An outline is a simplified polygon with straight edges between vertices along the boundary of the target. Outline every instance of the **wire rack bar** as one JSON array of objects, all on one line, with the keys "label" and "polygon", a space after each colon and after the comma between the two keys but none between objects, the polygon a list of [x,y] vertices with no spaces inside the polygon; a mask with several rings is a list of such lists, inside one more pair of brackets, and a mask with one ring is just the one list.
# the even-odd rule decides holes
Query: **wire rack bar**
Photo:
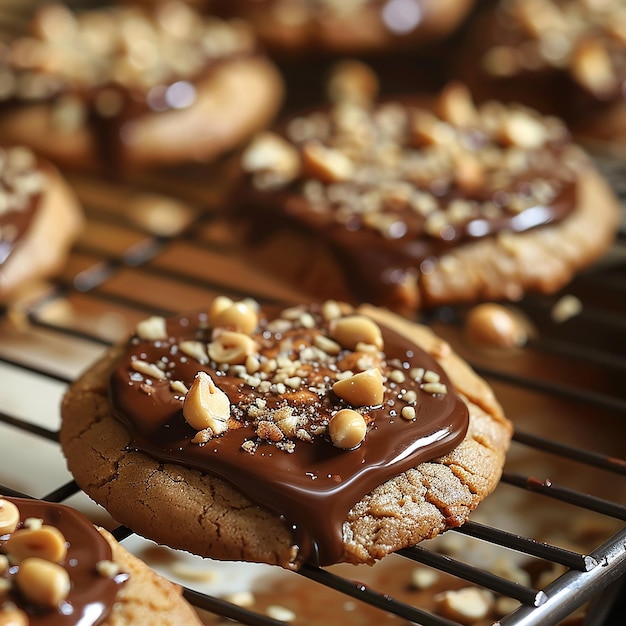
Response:
[{"label": "wire rack bar", "polygon": [[626,400],[601,393],[556,383],[552,381],[548,382],[538,379],[511,374],[470,362],[470,364],[481,376],[505,382],[530,389],[579,402],[583,402],[600,408],[626,414]]},{"label": "wire rack bar", "polygon": [[458,623],[432,614],[397,600],[387,594],[383,594],[362,583],[344,578],[322,569],[305,564],[298,573],[308,578],[360,601],[366,602],[371,605],[420,625],[421,626],[458,626]]},{"label": "wire rack bar", "polygon": [[545,594],[541,591],[535,590],[503,578],[487,571],[461,562],[446,555],[434,553],[420,546],[415,546],[398,551],[398,553],[417,562],[434,567],[441,571],[460,577],[470,582],[487,588],[493,591],[516,599],[525,604],[532,606],[540,606],[545,600]]},{"label": "wire rack bar", "polygon": [[575,490],[557,486],[548,480],[542,481],[534,477],[512,472],[504,472],[502,476],[502,481],[515,486],[523,488],[560,501],[565,502],[622,520],[626,521],[626,506],[604,499],[580,492]]},{"label": "wire rack bar", "polygon": [[237,605],[215,597],[206,595],[185,587],[183,590],[184,597],[195,606],[199,608],[236,621],[236,622],[250,626],[285,626],[285,622],[272,618],[268,616],[253,612]]},{"label": "wire rack bar", "polygon": [[598,564],[590,555],[583,555],[522,536],[501,530],[471,521],[468,521],[461,526],[452,530],[461,534],[488,541],[494,544],[503,546],[533,556],[554,562],[570,568],[582,571],[588,571]]},{"label": "wire rack bar", "polygon": [[573,609],[583,605],[589,599],[617,580],[626,573],[626,528],[591,554],[601,564],[588,572],[582,572],[570,570],[544,589],[547,599],[541,606],[530,608],[524,605],[509,615],[501,619],[495,626],[544,626],[557,623],[572,613]]},{"label": "wire rack bar", "polygon": [[626,460],[595,453],[552,440],[516,429],[513,437],[516,442],[524,444],[534,448],[546,451],[590,465],[617,473],[626,475]]},{"label": "wire rack bar", "polygon": [[6,413],[0,411],[0,422],[20,429],[30,433],[52,441],[58,441],[58,436],[57,432],[43,427],[6,414]]}]

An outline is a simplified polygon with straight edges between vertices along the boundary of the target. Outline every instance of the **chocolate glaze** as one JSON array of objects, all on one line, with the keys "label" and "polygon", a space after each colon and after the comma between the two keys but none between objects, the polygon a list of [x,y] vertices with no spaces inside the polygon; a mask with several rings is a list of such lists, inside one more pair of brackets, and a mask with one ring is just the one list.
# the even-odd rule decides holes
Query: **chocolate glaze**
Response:
[{"label": "chocolate glaze", "polygon": [[[355,298],[395,308],[397,287],[407,282],[407,277],[427,272],[433,261],[457,247],[504,233],[520,233],[565,220],[577,205],[576,163],[581,162],[564,126],[524,112],[545,132],[544,143],[531,148],[512,145],[498,131],[482,121],[490,115],[477,111],[473,125],[459,127],[437,115],[437,104],[417,97],[367,104],[358,112],[366,122],[355,123],[356,130],[347,129],[339,106],[304,112],[281,125],[276,132],[300,154],[300,168],[292,181],[264,187],[255,172],[248,172],[243,185],[235,192],[233,213],[243,226],[246,247],[254,256],[254,250],[271,250],[276,231],[293,229],[303,236],[323,243],[345,276]],[[351,179],[330,182],[305,163],[306,144],[315,142],[348,155],[355,168]],[[452,146],[419,136],[413,128],[423,116],[428,116],[452,135]],[[456,177],[462,163],[480,162],[482,180],[469,184]],[[387,131],[377,117],[394,108],[398,126],[394,132]],[[410,194],[423,194],[432,204],[431,213],[416,209]],[[317,126],[303,139],[294,134],[295,123]],[[444,215],[444,223],[437,231],[429,228],[429,218],[436,214]],[[453,205],[462,203],[467,212],[462,218],[447,216]],[[434,150],[443,164],[433,173],[426,169]],[[390,147],[399,155],[391,165],[378,156]],[[398,196],[385,199],[386,190],[393,186],[400,189]],[[366,197],[377,197],[376,209],[365,204]],[[535,192],[536,184],[549,186],[548,194]],[[503,104],[499,116],[516,114],[515,108],[506,110]],[[518,159],[514,168],[508,165],[516,150]],[[309,190],[314,184],[317,190],[313,200]]]},{"label": "chocolate glaze", "polygon": [[[14,503],[20,511],[20,528],[28,517],[42,519],[44,523],[58,528],[67,540],[68,544],[66,558],[59,564],[66,568],[70,576],[71,589],[67,598],[57,610],[41,608],[24,601],[13,586],[6,598],[28,614],[30,626],[95,626],[104,620],[112,608],[121,584],[128,579],[128,574],[120,573],[114,578],[105,577],[96,571],[97,562],[112,559],[112,553],[109,545],[88,519],[70,507],[37,500],[4,497],[0,495],[0,498]],[[0,536],[0,553],[4,552],[4,543],[9,539],[10,534]],[[7,575],[12,578],[20,566],[11,566]]]},{"label": "chocolate glaze", "polygon": [[[446,395],[421,392],[418,384],[409,380],[401,384],[387,382],[383,406],[367,407],[363,414],[369,422],[367,437],[359,447],[348,451],[335,448],[326,435],[313,435],[314,442],[297,441],[291,453],[267,442],[260,443],[252,455],[242,449],[243,441],[257,439],[254,428],[244,409],[258,398],[265,400],[269,409],[290,405],[311,417],[311,424],[324,425],[337,410],[350,406],[331,392],[319,395],[311,390],[318,382],[329,387],[328,380],[335,380],[334,373],[318,364],[310,366],[307,383],[297,390],[284,393],[263,393],[246,385],[241,378],[217,370],[214,363],[203,364],[178,352],[179,341],[190,338],[207,341],[210,334],[204,313],[172,318],[167,322],[168,340],[152,342],[134,338],[111,377],[110,394],[114,414],[125,424],[131,434],[130,448],[146,453],[162,461],[173,462],[215,475],[234,486],[253,502],[275,513],[292,529],[298,553],[293,566],[308,560],[324,565],[341,560],[343,552],[342,527],[350,509],[376,486],[418,464],[449,452],[464,438],[468,423],[468,407],[452,392],[450,382],[435,360],[409,341],[388,328],[382,328],[387,363],[397,360],[403,370],[420,367],[437,372],[450,390]],[[202,445],[191,442],[196,432],[183,418],[181,399],[170,390],[170,380],[181,380],[189,387],[198,370],[206,371],[231,400],[231,416],[237,421],[234,428]],[[135,357],[153,364],[164,356],[167,364],[168,379],[147,381],[130,366]],[[261,346],[261,354],[271,355],[279,335],[266,331],[269,316],[262,315],[255,338]],[[398,397],[402,390],[415,389],[418,395],[416,420],[408,421],[399,416],[407,402]],[[283,335],[296,344],[309,345],[318,330],[298,329]],[[326,324],[312,307],[319,328]]]},{"label": "chocolate glaze", "polygon": [[[42,200],[42,192],[36,192],[21,196],[23,204],[18,207],[10,208],[0,212],[0,268],[7,260],[27,231]],[[0,192],[10,198],[16,198],[14,181],[7,180],[4,175],[5,169],[0,170]],[[47,167],[34,158],[32,166],[19,171],[20,175],[33,173],[37,171],[45,175]],[[3,237],[3,229],[6,233],[9,227],[14,231],[10,239]],[[5,159],[8,150],[0,147],[0,158]]]}]

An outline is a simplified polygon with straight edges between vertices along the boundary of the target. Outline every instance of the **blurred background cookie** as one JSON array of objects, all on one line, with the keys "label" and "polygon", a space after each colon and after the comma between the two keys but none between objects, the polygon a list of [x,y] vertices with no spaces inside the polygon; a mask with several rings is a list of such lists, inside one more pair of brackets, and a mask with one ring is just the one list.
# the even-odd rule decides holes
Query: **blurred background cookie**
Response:
[{"label": "blurred background cookie", "polygon": [[0,147],[0,303],[5,303],[34,280],[51,276],[58,271],[64,262],[68,252],[83,224],[82,212],[76,197],[55,167],[45,160],[37,157],[30,149],[22,146]]},{"label": "blurred background cookie", "polygon": [[623,146],[626,139],[626,106],[624,102],[623,84],[626,78],[626,5],[620,0],[593,1],[589,0],[507,0],[493,3],[472,27],[465,52],[458,61],[459,75],[467,81],[479,99],[494,97],[506,101],[516,101],[531,105],[544,112],[561,116],[580,138],[615,147]]},{"label": "blurred background cookie", "polygon": [[309,111],[289,119],[278,133],[261,133],[245,152],[240,163],[247,182],[235,195],[235,212],[241,219],[244,244],[241,251],[286,280],[320,297],[336,297],[371,302],[410,314],[422,307],[486,299],[519,299],[528,291],[554,292],[607,249],[615,234],[620,210],[616,198],[584,152],[572,142],[564,123],[525,107],[492,101],[476,106],[466,86],[453,82],[437,97],[375,100],[375,81],[360,64],[343,64],[330,84],[334,103],[328,108]]},{"label": "blurred background cookie", "polygon": [[258,51],[255,37],[245,24],[202,15],[181,2],[162,2],[147,7],[119,6],[74,13],[61,4],[42,7],[35,15],[27,35],[10,40],[0,48],[1,107],[0,135],[3,139],[28,144],[60,164],[79,168],[106,169],[119,173],[131,167],[211,160],[240,143],[272,119],[282,100],[282,80],[273,64]]}]

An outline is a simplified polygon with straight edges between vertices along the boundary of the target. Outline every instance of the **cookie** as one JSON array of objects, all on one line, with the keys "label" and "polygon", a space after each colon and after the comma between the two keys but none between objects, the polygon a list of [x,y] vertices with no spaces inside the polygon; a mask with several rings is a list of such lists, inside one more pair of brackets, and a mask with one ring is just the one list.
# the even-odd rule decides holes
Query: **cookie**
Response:
[{"label": "cookie", "polygon": [[272,53],[285,56],[297,53],[312,55],[322,53],[346,54],[383,52],[418,47],[443,39],[457,28],[474,4],[474,0],[439,0],[435,2],[424,0],[359,0],[352,2],[336,0],[223,0],[215,4],[229,14],[243,17],[252,24],[258,36]]},{"label": "cookie", "polygon": [[582,150],[572,142],[564,123],[522,106],[490,101],[477,106],[463,83],[450,83],[438,97],[375,101],[359,92],[360,84],[345,77],[346,89],[336,89],[338,98],[331,106],[293,117],[275,132],[259,134],[241,157],[243,180],[233,200],[232,212],[238,221],[243,253],[269,271],[308,290],[315,298],[336,297],[382,305],[408,315],[423,307],[488,299],[520,299],[527,291],[554,292],[567,283],[575,273],[593,262],[611,245],[621,211],[614,194]]},{"label": "cookie", "polygon": [[261,307],[252,300],[236,302],[220,295],[205,310],[169,318],[153,317],[139,323],[129,342],[114,348],[70,387],[63,401],[60,440],[69,468],[79,485],[123,524],[158,542],[216,559],[264,562],[296,569],[306,562],[325,565],[337,562],[372,563],[389,553],[460,525],[498,483],[512,430],[489,386],[428,329],[371,305],[355,308],[335,301],[288,307]]},{"label": "cookie", "polygon": [[67,506],[42,501],[0,496],[0,623],[18,626],[34,626],[53,623],[62,626],[76,625],[129,626],[180,624],[202,624],[195,612],[182,597],[180,588],[158,575],[126,550],[104,529],[95,527],[81,514]]},{"label": "cookie", "polygon": [[38,157],[28,148],[21,146],[0,147],[0,303],[6,303],[15,298],[18,291],[34,280],[54,275],[65,261],[68,251],[83,225],[82,211],[76,198],[58,171],[47,161]]},{"label": "cookie", "polygon": [[93,170],[105,168],[119,174],[130,168],[164,165],[195,161],[209,161],[230,150],[271,121],[282,100],[282,80],[275,66],[257,50],[256,40],[244,23],[203,16],[183,3],[163,2],[146,8],[119,6],[74,13],[60,5],[46,6],[35,15],[31,35],[11,41],[4,51],[1,71],[6,78],[1,98],[0,137],[29,145],[56,162],[66,166]]},{"label": "cookie", "polygon": [[562,117],[578,137],[606,147],[623,148],[626,138],[626,106],[624,102],[622,86],[626,77],[626,40],[622,26],[626,17],[626,6],[619,0],[598,3],[581,0],[516,0],[495,2],[471,30],[467,47],[462,49],[459,72],[480,98],[496,98],[520,102]]}]

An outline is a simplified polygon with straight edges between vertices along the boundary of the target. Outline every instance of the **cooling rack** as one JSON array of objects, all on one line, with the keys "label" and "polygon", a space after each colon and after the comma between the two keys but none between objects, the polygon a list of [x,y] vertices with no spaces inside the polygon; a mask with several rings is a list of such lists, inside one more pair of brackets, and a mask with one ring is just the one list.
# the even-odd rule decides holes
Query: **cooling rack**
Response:
[{"label": "cooling rack", "polygon": [[[299,302],[307,297],[249,265],[240,255],[219,209],[233,178],[228,159],[212,168],[193,168],[161,175],[137,174],[123,183],[77,173],[67,174],[86,211],[87,225],[61,275],[53,282],[34,285],[14,307],[0,312],[0,493],[67,503],[111,530],[124,546],[185,587],[185,594],[209,625],[226,618],[250,625],[382,624],[417,623],[426,626],[452,626],[461,623],[441,615],[434,598],[448,590],[473,587],[492,593],[494,609],[472,625],[523,626],[565,624],[612,626],[624,623],[626,586],[626,443],[623,435],[626,412],[626,226],[607,255],[558,294],[528,297],[516,305],[537,331],[524,349],[495,353],[478,350],[463,339],[464,308],[441,308],[421,318],[443,337],[492,385],[516,429],[501,484],[463,527],[385,559],[373,568],[305,566],[300,573],[198,560],[148,544],[88,500],[71,479],[57,441],[60,401],[68,384],[148,314],[168,314],[204,306],[214,295],[252,296],[262,302]],[[626,202],[626,175],[623,162],[608,158],[597,161],[622,199]],[[13,0],[0,3],[0,27],[12,30],[23,18],[26,4]],[[242,603],[230,591],[253,589],[254,604]],[[414,579],[415,572],[428,572],[432,585],[424,589]],[[216,586],[210,576],[222,577],[228,584]]]},{"label": "cooling rack", "polygon": [[[441,308],[422,319],[444,337],[492,384],[517,430],[500,486],[463,528],[395,555],[394,570],[429,569],[444,577],[446,588],[474,586],[520,604],[505,615],[491,614],[480,622],[504,625],[560,624],[585,603],[588,624],[610,624],[626,569],[626,443],[623,439],[626,393],[623,383],[626,366],[626,242],[623,230],[612,250],[598,265],[580,275],[564,292],[550,296],[531,296],[517,304],[536,328],[536,337],[522,350],[494,354],[477,350],[463,340],[463,309]],[[69,179],[85,207],[88,225],[56,282],[40,285],[0,317],[0,492],[74,504],[98,522],[103,513],[92,509],[69,476],[57,443],[60,399],[66,386],[109,346],[129,333],[139,320],[150,314],[168,314],[205,305],[214,294],[250,295],[262,302],[303,300],[305,296],[251,267],[240,256],[218,208],[229,183],[228,161],[197,178],[190,174],[140,178],[123,184],[71,173]],[[343,617],[350,620],[354,603],[371,605],[378,612],[428,626],[447,626],[458,623],[440,616],[431,601],[435,591],[411,597],[404,584],[362,581],[362,572],[305,567],[299,574],[288,573],[296,595],[306,582],[351,610]],[[284,624],[261,609],[243,607],[187,584],[187,598],[201,609],[247,624]],[[560,573],[545,585],[537,575],[520,582],[503,571],[503,563]],[[580,310],[554,319],[565,298],[575,298]],[[107,521],[118,539],[132,546],[133,532]],[[301,622],[296,610],[288,615],[298,623],[321,623],[310,606]],[[606,173],[614,179],[620,172],[615,167]],[[455,548],[451,536],[465,543]],[[504,553],[494,560],[489,551]]]}]

